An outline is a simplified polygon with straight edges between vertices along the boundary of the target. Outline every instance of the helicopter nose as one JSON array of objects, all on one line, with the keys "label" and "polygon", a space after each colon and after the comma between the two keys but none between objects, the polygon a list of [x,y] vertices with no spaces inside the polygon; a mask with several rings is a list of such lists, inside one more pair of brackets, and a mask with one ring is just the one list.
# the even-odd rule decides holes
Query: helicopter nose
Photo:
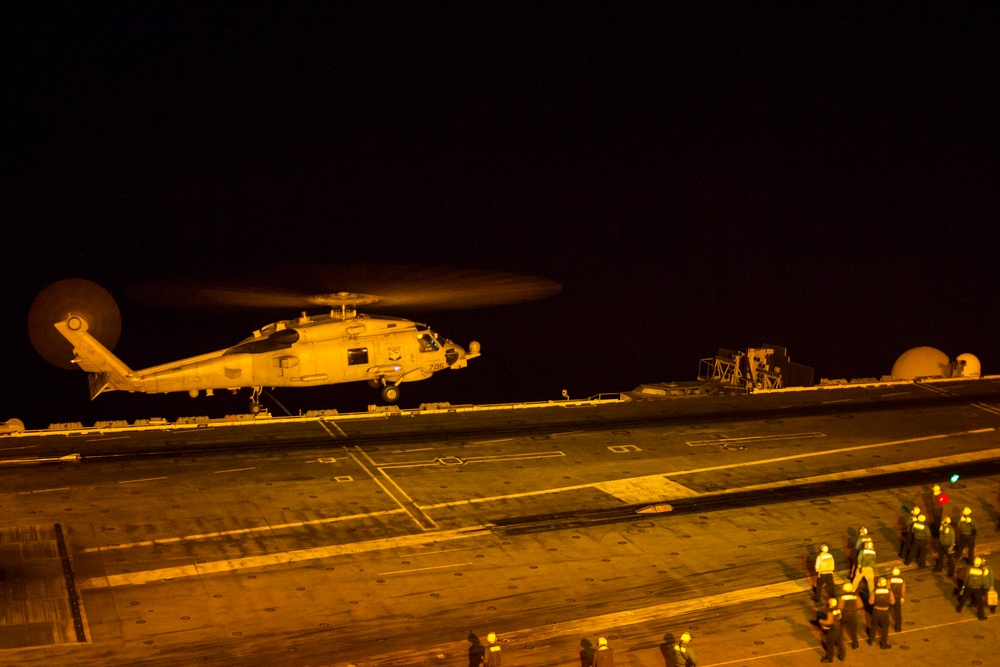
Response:
[{"label": "helicopter nose", "polygon": [[453,344],[449,345],[445,352],[446,362],[450,368],[457,369],[466,367],[468,360],[480,356],[480,344],[476,341],[472,341],[469,345],[468,352],[459,345]]}]

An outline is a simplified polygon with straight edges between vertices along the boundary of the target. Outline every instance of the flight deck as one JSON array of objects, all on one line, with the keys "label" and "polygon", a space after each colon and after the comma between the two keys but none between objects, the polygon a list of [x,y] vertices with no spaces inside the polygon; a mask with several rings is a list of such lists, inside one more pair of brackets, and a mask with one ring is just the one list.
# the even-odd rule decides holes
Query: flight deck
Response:
[{"label": "flight deck", "polygon": [[[507,663],[527,665],[575,665],[581,638],[608,637],[621,664],[670,667],[663,645],[686,630],[694,635],[700,664],[810,665],[821,657],[811,590],[811,566],[821,542],[831,545],[843,581],[848,545],[861,524],[875,536],[880,569],[898,561],[898,524],[908,507],[922,503],[932,481],[947,485],[948,513],[969,505],[980,522],[979,552],[995,551],[1000,450],[1000,378],[992,377],[674,398],[643,389],[586,400],[490,406],[433,405],[344,416],[333,411],[282,417],[260,415],[61,427],[0,437],[4,617],[0,623],[0,656],[19,664],[385,665],[464,664],[468,633],[498,633]],[[942,642],[961,643],[974,664],[990,664],[1000,626],[956,613],[947,578],[904,566],[909,589],[904,632],[892,636],[895,653],[862,646],[850,656],[889,666],[930,659]]]}]

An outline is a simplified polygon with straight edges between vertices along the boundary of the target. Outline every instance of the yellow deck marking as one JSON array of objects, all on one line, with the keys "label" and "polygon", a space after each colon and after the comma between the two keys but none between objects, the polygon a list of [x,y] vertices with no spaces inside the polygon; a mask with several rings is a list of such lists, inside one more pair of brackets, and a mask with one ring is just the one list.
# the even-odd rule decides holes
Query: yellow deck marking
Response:
[{"label": "yellow deck marking", "polygon": [[374,551],[418,546],[446,541],[494,534],[483,525],[464,528],[437,532],[427,532],[411,535],[360,542],[281,552],[256,556],[171,567],[92,578],[79,582],[82,590],[142,584],[180,578],[232,572],[244,569],[274,566]]},{"label": "yellow deck marking", "polygon": [[166,538],[83,549],[82,552],[99,552],[182,542],[263,532],[314,525],[318,525],[356,519],[360,519],[397,513],[402,513],[404,509],[392,509],[359,514],[333,517],[282,524],[277,524],[192,535]]}]

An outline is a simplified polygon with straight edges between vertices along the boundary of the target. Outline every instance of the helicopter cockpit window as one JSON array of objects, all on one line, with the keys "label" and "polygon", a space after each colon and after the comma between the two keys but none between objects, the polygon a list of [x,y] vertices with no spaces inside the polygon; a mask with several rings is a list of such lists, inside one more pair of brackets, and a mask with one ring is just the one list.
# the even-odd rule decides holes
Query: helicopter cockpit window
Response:
[{"label": "helicopter cockpit window", "polygon": [[354,348],[348,350],[348,365],[354,365],[367,364],[369,360],[368,352],[368,348]]},{"label": "helicopter cockpit window", "polygon": [[420,350],[422,352],[433,352],[440,349],[440,345],[430,333],[431,332],[425,332],[417,334]]}]

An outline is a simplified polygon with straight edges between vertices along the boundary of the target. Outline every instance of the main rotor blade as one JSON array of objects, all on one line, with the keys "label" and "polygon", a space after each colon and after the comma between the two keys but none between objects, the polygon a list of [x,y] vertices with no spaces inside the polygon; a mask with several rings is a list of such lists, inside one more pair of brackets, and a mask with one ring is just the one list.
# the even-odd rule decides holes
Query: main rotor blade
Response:
[{"label": "main rotor blade", "polygon": [[161,305],[185,307],[284,308],[313,308],[334,303],[365,305],[367,309],[382,309],[414,306],[423,310],[466,309],[517,303],[549,297],[558,293],[562,288],[552,280],[517,274],[458,269],[362,265],[329,266],[309,265],[282,268],[266,272],[261,284],[215,283],[206,280],[173,282],[162,281],[141,286],[134,292],[140,300]]}]

